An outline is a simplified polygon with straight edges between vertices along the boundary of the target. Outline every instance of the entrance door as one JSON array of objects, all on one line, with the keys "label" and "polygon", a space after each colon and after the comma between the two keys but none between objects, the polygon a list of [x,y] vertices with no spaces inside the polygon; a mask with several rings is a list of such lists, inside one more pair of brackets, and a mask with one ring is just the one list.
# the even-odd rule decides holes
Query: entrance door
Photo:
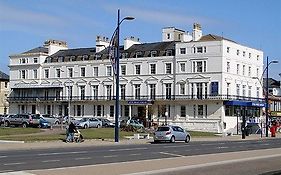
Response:
[{"label": "entrance door", "polygon": [[137,119],[139,119],[142,124],[145,124],[146,122],[146,118],[145,114],[146,116],[145,107],[141,106],[139,107],[138,108],[138,114]]},{"label": "entrance door", "polygon": [[35,114],[36,114],[36,105],[32,105],[32,112],[30,113]]}]

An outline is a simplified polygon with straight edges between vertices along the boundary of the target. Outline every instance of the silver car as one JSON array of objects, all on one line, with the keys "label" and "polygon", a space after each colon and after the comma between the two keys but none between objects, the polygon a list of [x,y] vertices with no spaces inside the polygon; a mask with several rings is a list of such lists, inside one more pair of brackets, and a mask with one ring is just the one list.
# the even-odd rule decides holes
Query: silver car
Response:
[{"label": "silver car", "polygon": [[101,121],[96,118],[83,118],[81,119],[76,122],[75,123],[76,127],[81,128],[85,128],[83,129],[90,128],[94,128],[92,127],[98,128],[102,127],[102,121]]},{"label": "silver car", "polygon": [[187,144],[190,141],[191,137],[189,133],[182,128],[178,126],[161,126],[155,131],[154,136],[154,142],[167,141],[174,143],[176,141],[185,141]]}]

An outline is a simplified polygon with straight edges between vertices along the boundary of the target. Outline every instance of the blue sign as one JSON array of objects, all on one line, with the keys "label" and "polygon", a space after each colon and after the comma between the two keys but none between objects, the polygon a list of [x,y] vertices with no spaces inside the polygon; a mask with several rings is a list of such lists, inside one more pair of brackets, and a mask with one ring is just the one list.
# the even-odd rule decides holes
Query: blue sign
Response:
[{"label": "blue sign", "polygon": [[142,105],[152,104],[152,101],[150,100],[132,100],[127,102],[129,103],[127,104],[131,104]]}]

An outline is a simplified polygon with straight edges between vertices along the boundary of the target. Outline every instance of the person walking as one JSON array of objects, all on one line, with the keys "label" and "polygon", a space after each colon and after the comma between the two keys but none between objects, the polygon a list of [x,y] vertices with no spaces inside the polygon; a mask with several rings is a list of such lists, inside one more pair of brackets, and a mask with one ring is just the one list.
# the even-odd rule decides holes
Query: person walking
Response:
[{"label": "person walking", "polygon": [[67,137],[66,142],[73,142],[74,138],[74,133],[77,132],[76,126],[75,126],[73,122],[72,121],[69,125],[68,130],[67,134],[68,133]]}]

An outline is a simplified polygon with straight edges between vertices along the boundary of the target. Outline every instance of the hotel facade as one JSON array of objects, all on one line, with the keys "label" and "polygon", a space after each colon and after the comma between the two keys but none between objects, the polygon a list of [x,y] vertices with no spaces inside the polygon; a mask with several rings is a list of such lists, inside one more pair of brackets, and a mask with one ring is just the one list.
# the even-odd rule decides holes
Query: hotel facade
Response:
[{"label": "hotel facade", "polygon": [[[121,48],[120,67],[120,119],[136,118],[145,123],[154,122],[159,124],[170,123],[180,125],[190,130],[198,130],[222,133],[229,132],[235,132],[241,121],[241,116],[245,116],[248,122],[260,122],[260,118],[264,104],[262,83],[261,79],[263,71],[263,51],[244,46],[224,37],[211,34],[203,35],[200,24],[194,24],[191,33],[171,27],[162,28],[162,41],[150,43],[141,43],[138,38],[132,37],[126,38]],[[115,89],[114,70],[108,56],[109,39],[105,37],[97,36],[96,41],[96,47],[69,49],[65,41],[51,40],[46,41],[44,45],[19,54],[10,55],[10,84],[11,90],[9,99],[10,105],[10,113],[45,113],[62,116],[69,115],[79,118],[92,116],[103,117],[114,121]]]}]

